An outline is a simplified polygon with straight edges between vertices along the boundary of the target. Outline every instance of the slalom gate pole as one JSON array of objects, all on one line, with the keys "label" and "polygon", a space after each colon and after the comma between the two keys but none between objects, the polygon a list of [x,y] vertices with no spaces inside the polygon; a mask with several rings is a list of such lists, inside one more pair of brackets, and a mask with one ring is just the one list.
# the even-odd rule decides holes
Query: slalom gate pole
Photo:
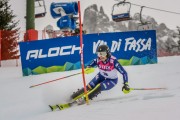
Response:
[{"label": "slalom gate pole", "polygon": [[86,83],[84,69],[84,64],[83,49],[83,44],[82,29],[81,16],[81,12],[80,1],[78,1],[78,6],[79,18],[79,22],[80,36],[80,53],[81,57],[80,55],[81,59],[81,63],[82,73],[84,88],[84,91],[86,99],[86,104],[89,104],[89,99],[87,93]]},{"label": "slalom gate pole", "polygon": [[81,74],[81,72],[77,73],[63,77],[56,79],[45,82],[38,84],[30,86],[29,88],[37,87],[38,86],[46,84],[60,80],[66,78],[70,77]]},{"label": "slalom gate pole", "polygon": [[132,90],[164,90],[168,88],[166,88],[129,88]]},{"label": "slalom gate pole", "polygon": [[2,56],[1,58],[1,53],[2,49],[1,51],[2,47],[2,42],[1,37],[2,39],[1,34],[1,29],[0,32],[0,68],[1,66],[1,60]]}]

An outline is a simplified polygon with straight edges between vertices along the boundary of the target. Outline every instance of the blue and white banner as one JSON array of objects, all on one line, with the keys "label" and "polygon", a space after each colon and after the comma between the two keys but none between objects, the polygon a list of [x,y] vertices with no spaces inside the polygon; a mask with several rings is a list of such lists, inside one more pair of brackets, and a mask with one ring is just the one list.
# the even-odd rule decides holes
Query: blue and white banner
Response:
[{"label": "blue and white banner", "polygon": [[[152,30],[147,31],[138,31],[109,33],[93,34],[89,34],[83,35],[83,44],[84,62],[86,66],[91,60],[97,57],[96,52],[97,47],[102,44],[107,44],[110,48],[112,55],[116,57],[122,65],[144,64],[153,63],[157,63],[156,40],[156,31]],[[23,75],[36,74],[46,73],[50,72],[59,71],[71,70],[80,68],[80,40],[79,36],[73,36],[71,37],[67,37],[50,39],[37,41],[25,42],[20,42],[21,61],[22,63]]]}]

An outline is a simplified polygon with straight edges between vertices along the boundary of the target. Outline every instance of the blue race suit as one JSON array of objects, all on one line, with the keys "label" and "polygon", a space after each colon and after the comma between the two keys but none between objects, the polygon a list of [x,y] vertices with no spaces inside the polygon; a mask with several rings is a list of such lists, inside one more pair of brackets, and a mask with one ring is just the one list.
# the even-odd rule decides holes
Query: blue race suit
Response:
[{"label": "blue race suit", "polygon": [[103,91],[108,90],[112,88],[117,84],[118,80],[118,78],[117,71],[123,75],[123,79],[124,83],[128,82],[128,78],[127,73],[117,60],[114,56],[110,56],[112,57],[107,58],[104,62],[98,58],[93,60],[88,66],[88,67],[92,67],[97,66],[99,69],[99,73],[91,80],[89,84],[91,88],[93,88],[98,84],[100,83],[101,91]]}]

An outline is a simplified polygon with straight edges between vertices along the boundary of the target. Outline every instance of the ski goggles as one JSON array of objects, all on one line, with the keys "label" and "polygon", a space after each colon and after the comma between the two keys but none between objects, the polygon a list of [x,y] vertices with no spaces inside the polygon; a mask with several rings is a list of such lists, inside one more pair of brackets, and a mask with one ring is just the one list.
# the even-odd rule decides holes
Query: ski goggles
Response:
[{"label": "ski goggles", "polygon": [[107,53],[105,52],[97,52],[97,56],[100,57],[106,57],[107,55]]}]

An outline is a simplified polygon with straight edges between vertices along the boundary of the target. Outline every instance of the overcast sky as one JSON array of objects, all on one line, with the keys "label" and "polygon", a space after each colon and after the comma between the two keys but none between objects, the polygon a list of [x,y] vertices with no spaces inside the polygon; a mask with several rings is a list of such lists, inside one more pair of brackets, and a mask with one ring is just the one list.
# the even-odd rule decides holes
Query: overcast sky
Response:
[{"label": "overcast sky", "polygon": [[[131,3],[137,4],[148,7],[160,9],[169,11],[176,12],[180,13],[180,0],[172,0],[174,1],[166,0],[126,0],[129,2],[133,2]],[[180,15],[169,13],[159,11],[146,8],[144,8],[143,11],[143,15],[148,15],[154,17],[157,22],[160,23],[164,23],[171,29],[176,29],[176,26],[180,26]],[[21,30],[25,30],[26,29],[24,15],[25,17],[26,9],[26,0],[10,0],[10,4],[12,5],[12,9],[14,10],[14,14],[16,14],[18,19],[20,20],[20,24],[19,25],[21,28]],[[118,3],[114,0],[80,0],[81,2],[81,6],[82,14],[83,16],[83,10],[88,6],[93,4],[97,4],[99,9],[100,6],[103,6],[105,13],[110,17],[111,17],[111,13],[112,7],[115,3]],[[45,0],[47,9],[47,13],[46,17],[38,19],[37,18],[35,22],[37,31],[38,30],[42,30],[44,27],[45,26],[49,24],[56,26],[57,19],[53,19],[50,14],[50,4],[53,2],[59,2],[59,0]],[[133,16],[135,12],[136,13],[140,12],[140,7],[139,7],[132,5],[131,11],[131,15]],[[61,2],[70,2],[73,0],[61,0]],[[56,27],[54,28],[57,29]]]}]

